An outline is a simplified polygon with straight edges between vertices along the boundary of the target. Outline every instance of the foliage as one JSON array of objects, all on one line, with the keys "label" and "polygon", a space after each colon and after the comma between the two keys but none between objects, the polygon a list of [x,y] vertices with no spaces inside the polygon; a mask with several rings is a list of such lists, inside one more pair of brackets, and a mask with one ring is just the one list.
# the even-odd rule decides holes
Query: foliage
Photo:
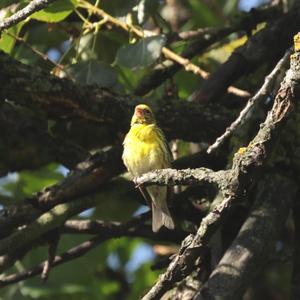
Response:
[{"label": "foliage", "polygon": [[[222,26],[229,19],[239,14],[238,1],[214,1],[180,0],[174,1],[144,0],[118,1],[107,0],[87,1],[129,26],[126,31],[119,26],[115,26],[102,18],[80,0],[60,0],[53,3],[3,32],[0,41],[0,49],[15,59],[28,65],[38,67],[59,77],[64,77],[73,81],[80,85],[99,85],[116,93],[129,94],[135,99],[134,92],[145,75],[162,65],[168,64],[162,52],[164,47],[172,48],[175,54],[180,53],[190,45],[191,41],[170,42],[170,34],[175,31],[195,30],[199,28]],[[35,299],[50,300],[138,299],[153,285],[161,271],[150,270],[154,260],[159,258],[159,254],[154,251],[161,243],[139,238],[124,237],[109,240],[76,260],[52,269],[48,281],[44,284],[38,277],[4,288],[0,289],[0,299],[11,300]],[[69,171],[59,162],[55,160],[36,170],[22,170],[11,173],[0,179],[0,203],[4,211],[13,205],[52,185],[61,182]],[[119,177],[109,183],[100,193],[100,201],[99,205],[76,216],[79,220],[96,219],[126,222],[135,214],[143,210],[142,202],[127,178]],[[192,73],[182,69],[170,80],[146,95],[142,102],[172,96],[187,99],[203,80]],[[214,71],[219,64],[224,62],[233,51],[248,40],[243,32],[225,37],[206,51],[195,57],[192,61],[210,71]],[[8,274],[23,270],[37,265],[47,257],[46,245],[39,245],[9,270]],[[89,235],[64,234],[59,241],[58,254],[63,252],[90,238]],[[30,2],[6,0],[0,2],[0,14],[7,17]],[[178,155],[182,156],[191,153],[204,145],[180,141]],[[138,37],[130,27],[132,24],[135,28],[152,31],[157,35]],[[276,280],[276,285],[282,285],[282,294],[286,293],[286,279],[290,270],[287,266],[284,270],[284,280]],[[256,75],[254,79],[241,82],[240,87],[251,90],[257,85]],[[94,148],[84,149],[93,154],[103,143],[96,141]],[[265,282],[274,280],[270,280],[274,271],[267,272]],[[196,202],[203,201],[200,195]],[[169,254],[174,250],[167,247]],[[242,137],[237,142],[239,148]],[[59,122],[52,126],[61,126]]]}]

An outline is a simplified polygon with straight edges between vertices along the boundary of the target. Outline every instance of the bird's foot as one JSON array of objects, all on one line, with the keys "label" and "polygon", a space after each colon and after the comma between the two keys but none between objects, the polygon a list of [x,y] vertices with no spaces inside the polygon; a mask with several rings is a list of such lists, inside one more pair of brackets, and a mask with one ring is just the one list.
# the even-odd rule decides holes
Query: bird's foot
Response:
[{"label": "bird's foot", "polygon": [[136,175],[133,179],[134,185],[135,183],[135,188],[139,188],[143,185],[140,183],[138,183],[137,178],[138,178]]}]

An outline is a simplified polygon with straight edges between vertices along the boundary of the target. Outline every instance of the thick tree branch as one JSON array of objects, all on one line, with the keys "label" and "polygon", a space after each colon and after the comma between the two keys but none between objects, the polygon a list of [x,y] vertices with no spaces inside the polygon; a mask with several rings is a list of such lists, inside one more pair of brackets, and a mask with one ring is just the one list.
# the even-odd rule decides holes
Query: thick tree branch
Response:
[{"label": "thick tree branch", "polygon": [[0,22],[0,35],[3,30],[8,28],[18,23],[23,20],[24,20],[35,12],[40,10],[48,6],[48,5],[57,0],[32,0],[27,6],[20,10],[16,12],[16,13]]},{"label": "thick tree branch", "polygon": [[57,205],[48,211],[42,214],[35,220],[27,226],[22,228],[5,238],[1,240],[0,247],[0,267],[1,273],[11,265],[7,262],[11,262],[8,258],[12,256],[17,258],[18,253],[21,253],[24,248],[26,249],[35,241],[48,232],[59,227],[63,225],[66,220],[72,216],[79,213],[88,208],[95,206],[99,200],[96,194],[92,196],[84,197],[79,199],[68,203],[62,204]]},{"label": "thick tree branch", "polygon": [[258,186],[256,197],[256,201],[250,214],[240,230],[238,235],[230,246],[204,286],[201,291],[195,299],[198,300],[213,299],[236,300],[241,299],[246,289],[267,263],[270,253],[274,252],[276,240],[282,229],[296,194],[298,188],[296,183],[287,178],[280,176],[269,175],[264,178]]},{"label": "thick tree branch", "polygon": [[68,177],[59,184],[47,188],[30,199],[28,199],[23,205],[13,206],[7,210],[5,216],[0,216],[0,234],[1,236],[9,234],[12,229],[16,228],[22,224],[31,222],[40,215],[44,211],[53,207],[58,204],[90,195],[94,192],[99,191],[104,183],[106,183],[114,176],[118,175],[124,170],[124,166],[121,160],[121,147],[117,147],[99,153],[92,156],[79,164],[74,171],[69,174]]},{"label": "thick tree branch", "polygon": [[[0,95],[0,101],[8,100],[17,105],[32,110],[41,117],[57,121],[51,129],[54,136],[70,140],[87,149],[114,144],[121,141],[123,135],[128,129],[134,107],[138,102],[127,96],[117,95],[106,89],[95,86],[81,86],[66,79],[61,79],[50,75],[36,67],[26,66],[12,59],[0,51],[0,80],[1,84]],[[166,98],[150,102],[156,113],[159,124],[170,139],[177,138],[193,141],[210,141],[222,132],[225,126],[234,119],[235,113],[220,106],[198,105],[172,98]],[[190,130],[191,127],[203,128],[203,130]]]},{"label": "thick tree branch", "polygon": [[234,204],[246,196],[249,189],[262,170],[267,159],[270,155],[272,151],[272,147],[276,141],[276,137],[285,123],[292,109],[294,102],[300,94],[300,63],[299,54],[295,53],[291,60],[291,67],[288,71],[277,95],[273,106],[265,121],[261,126],[259,131],[248,147],[244,151],[235,155],[232,168],[225,181],[227,185],[223,187],[224,200],[211,211],[202,221],[196,235],[184,241],[181,248],[169,266],[166,272],[161,276],[157,282],[144,297],[143,300],[158,299],[170,288],[177,282],[181,280],[191,272],[193,268],[195,260],[199,257],[205,248],[207,243],[221,223],[223,222]]},{"label": "thick tree branch", "polygon": [[0,151],[1,155],[0,168],[0,176],[4,176],[9,172],[18,171],[24,169],[36,169],[43,166],[48,163],[53,162],[58,162],[71,169],[75,167],[77,163],[84,160],[90,154],[85,149],[63,138],[53,136],[48,126],[48,121],[37,116],[25,109],[21,109],[8,103],[0,103],[0,128],[1,136]]}]

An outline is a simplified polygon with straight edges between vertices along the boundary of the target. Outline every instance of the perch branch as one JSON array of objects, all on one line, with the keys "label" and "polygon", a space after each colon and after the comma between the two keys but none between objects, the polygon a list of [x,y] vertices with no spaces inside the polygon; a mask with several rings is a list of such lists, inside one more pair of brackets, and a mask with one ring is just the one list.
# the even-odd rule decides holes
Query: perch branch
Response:
[{"label": "perch branch", "polygon": [[136,179],[136,183],[139,185],[145,185],[145,186],[154,184],[159,185],[193,185],[201,183],[212,183],[217,185],[221,185],[222,179],[225,175],[227,171],[223,171],[215,172],[209,169],[201,168],[195,169],[187,169],[181,170],[169,169],[155,170],[145,174],[141,176]]}]

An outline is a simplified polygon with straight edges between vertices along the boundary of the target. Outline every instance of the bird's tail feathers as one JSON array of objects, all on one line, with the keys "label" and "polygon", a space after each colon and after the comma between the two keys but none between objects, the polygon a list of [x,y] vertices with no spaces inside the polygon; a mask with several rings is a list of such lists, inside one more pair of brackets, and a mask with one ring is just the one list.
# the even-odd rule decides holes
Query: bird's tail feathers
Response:
[{"label": "bird's tail feathers", "polygon": [[157,206],[153,201],[152,203],[152,228],[153,232],[157,232],[163,226],[167,227],[169,229],[174,229],[175,227],[175,225],[169,210],[166,204],[165,207],[162,208]]}]

